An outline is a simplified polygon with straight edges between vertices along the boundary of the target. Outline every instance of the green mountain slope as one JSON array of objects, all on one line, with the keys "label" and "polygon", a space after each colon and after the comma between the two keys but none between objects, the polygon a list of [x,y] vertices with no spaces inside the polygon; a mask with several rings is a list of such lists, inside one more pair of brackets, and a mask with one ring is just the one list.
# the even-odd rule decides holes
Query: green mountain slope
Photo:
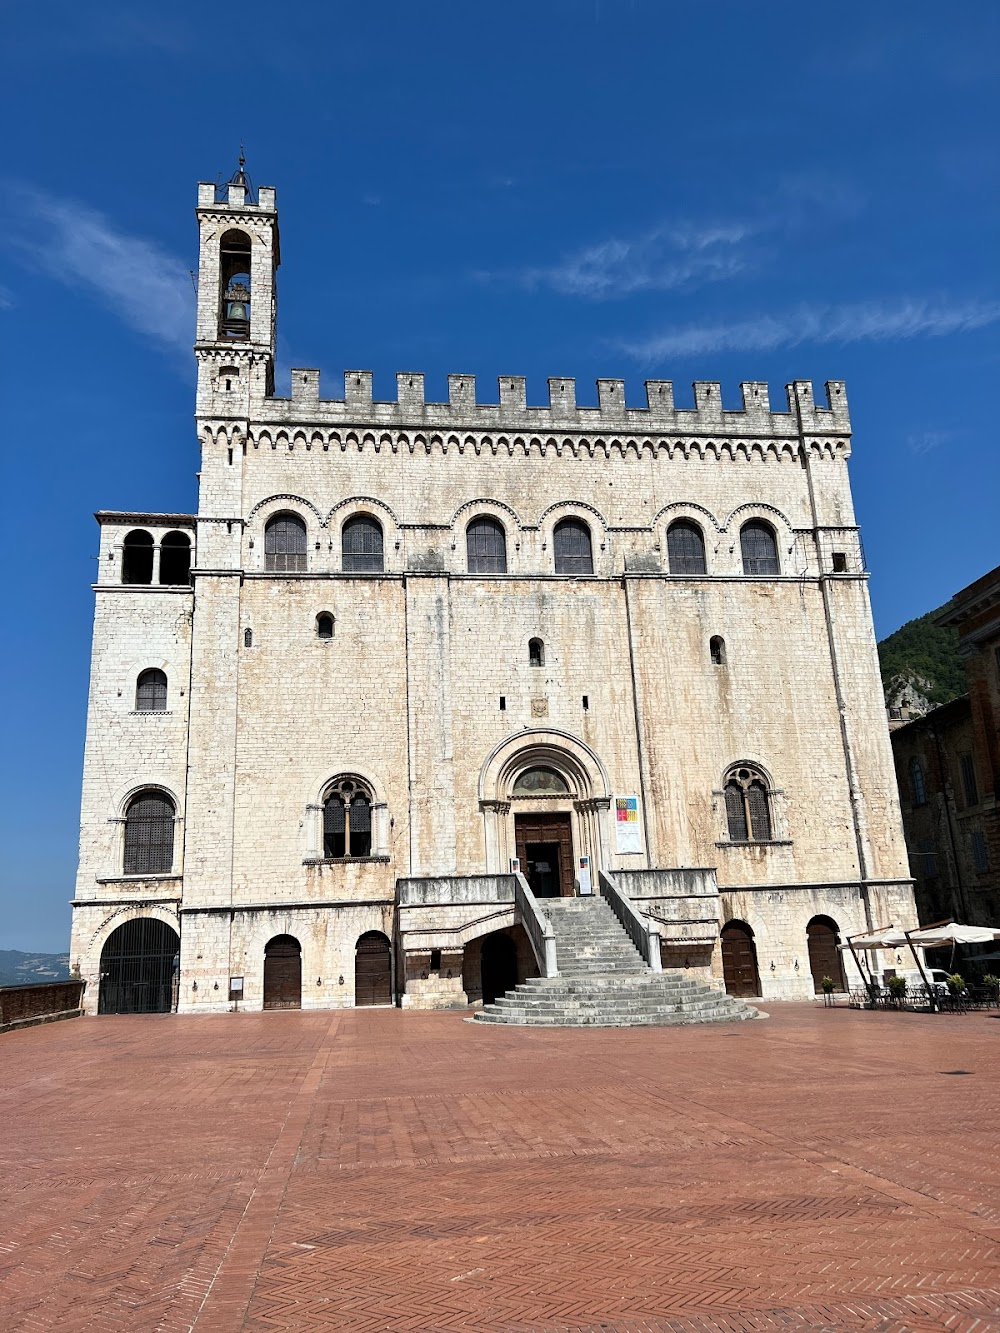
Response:
[{"label": "green mountain slope", "polygon": [[967,685],[964,667],[957,648],[957,637],[953,630],[933,624],[943,606],[907,623],[881,641],[878,646],[883,686],[887,689],[894,680],[901,678],[921,683],[920,689],[932,705],[943,704],[966,692]]},{"label": "green mountain slope", "polygon": [[52,954],[48,953],[38,953],[34,954],[16,950],[0,950],[0,985],[20,985],[69,979],[69,953]]}]

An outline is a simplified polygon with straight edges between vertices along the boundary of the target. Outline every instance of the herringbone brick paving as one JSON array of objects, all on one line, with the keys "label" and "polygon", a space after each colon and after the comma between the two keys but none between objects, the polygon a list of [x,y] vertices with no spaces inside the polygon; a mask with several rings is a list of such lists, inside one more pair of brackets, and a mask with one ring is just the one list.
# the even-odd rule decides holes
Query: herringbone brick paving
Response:
[{"label": "herringbone brick paving", "polygon": [[873,1333],[1000,1333],[1000,1018],[994,1014],[919,1017],[774,1005],[770,1022],[706,1028],[550,1031],[470,1025],[459,1015],[375,1010],[338,1013],[87,1019],[0,1037],[0,1329],[146,1333],[313,1330],[551,1333],[761,1333],[765,1330],[869,1330]]}]

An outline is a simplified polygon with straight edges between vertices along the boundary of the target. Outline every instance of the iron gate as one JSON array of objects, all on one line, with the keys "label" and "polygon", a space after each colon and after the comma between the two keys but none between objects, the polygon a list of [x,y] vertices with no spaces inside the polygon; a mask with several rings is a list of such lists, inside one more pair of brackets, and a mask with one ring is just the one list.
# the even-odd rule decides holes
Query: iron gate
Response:
[{"label": "iron gate", "polygon": [[98,1013],[106,1014],[168,1013],[175,1009],[179,956],[179,937],[176,931],[165,923],[153,918],[139,918],[125,923],[112,932],[102,949]]}]

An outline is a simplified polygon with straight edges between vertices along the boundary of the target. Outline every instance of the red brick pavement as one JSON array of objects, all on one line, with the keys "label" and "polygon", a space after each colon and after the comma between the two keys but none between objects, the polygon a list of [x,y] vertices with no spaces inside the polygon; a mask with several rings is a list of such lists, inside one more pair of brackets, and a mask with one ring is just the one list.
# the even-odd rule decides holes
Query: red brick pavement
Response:
[{"label": "red brick pavement", "polygon": [[1000,1332],[1000,1015],[920,1016],[775,1005],[770,1022],[685,1029],[541,1031],[467,1024],[460,1015],[374,1010],[339,1013],[88,1019],[6,1034],[0,1045],[0,1330],[275,1333],[279,1330],[508,1330],[512,1333],[740,1333],[778,1329]]}]

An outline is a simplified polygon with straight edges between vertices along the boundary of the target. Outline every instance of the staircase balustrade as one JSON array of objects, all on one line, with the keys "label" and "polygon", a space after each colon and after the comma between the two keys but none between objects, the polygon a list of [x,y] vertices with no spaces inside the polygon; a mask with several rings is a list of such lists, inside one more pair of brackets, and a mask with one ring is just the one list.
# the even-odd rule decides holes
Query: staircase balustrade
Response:
[{"label": "staircase balustrade", "polygon": [[555,936],[551,922],[544,916],[523,874],[518,872],[513,875],[515,908],[531,944],[542,978],[555,978],[558,974]]},{"label": "staircase balustrade", "polygon": [[630,900],[605,871],[601,870],[599,874],[599,885],[601,894],[608,903],[639,953],[653,972],[662,972],[659,930],[637,911]]}]

